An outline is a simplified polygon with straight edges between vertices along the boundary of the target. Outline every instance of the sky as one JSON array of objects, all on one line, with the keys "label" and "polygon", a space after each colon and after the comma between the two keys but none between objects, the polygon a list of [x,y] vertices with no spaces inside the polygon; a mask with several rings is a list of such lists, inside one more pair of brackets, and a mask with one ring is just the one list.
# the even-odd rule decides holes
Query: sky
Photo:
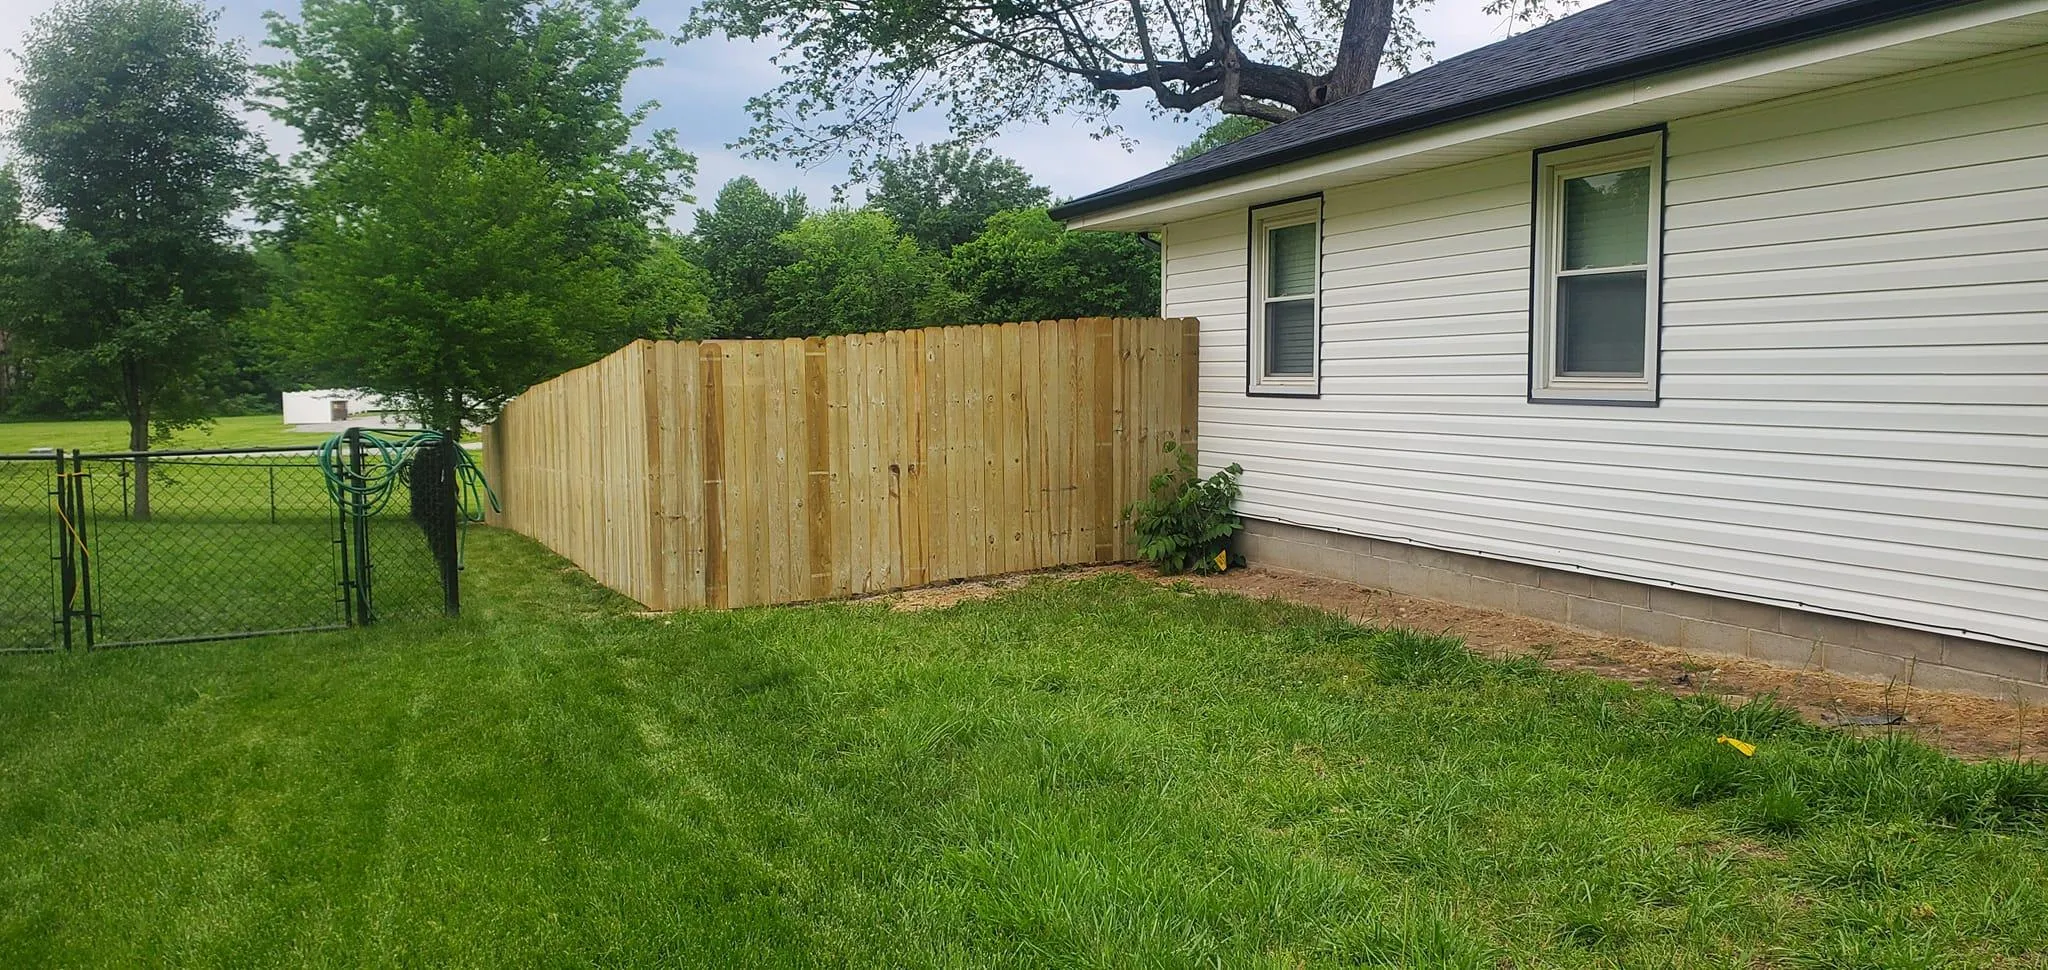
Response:
[{"label": "sky", "polygon": [[[676,128],[681,145],[699,158],[694,195],[707,202],[728,179],[749,174],[773,192],[797,187],[817,205],[831,201],[833,187],[846,181],[845,166],[832,162],[807,170],[785,162],[749,158],[727,146],[748,130],[745,100],[774,86],[780,76],[769,60],[773,47],[708,38],[680,45],[662,41],[648,52],[665,63],[636,73],[627,90],[629,103],[658,102],[647,129]],[[1128,98],[1115,119],[1137,143],[1131,151],[1115,141],[1091,139],[1092,126],[1077,121],[1019,125],[990,144],[994,150],[1015,159],[1058,198],[1069,198],[1112,185],[1164,166],[1175,148],[1191,139],[1216,116],[1205,114],[1183,119],[1156,117],[1135,94]],[[1507,36],[1507,24],[1480,11],[1482,0],[1437,0],[1416,19],[1436,44],[1434,55],[1439,60]],[[17,103],[12,87],[20,69],[15,56],[32,19],[54,4],[54,0],[0,0],[0,109],[11,110]],[[220,11],[220,30],[241,41],[256,61],[274,59],[278,53],[262,45],[264,11],[273,10],[297,15],[295,0],[211,0],[209,6]],[[681,25],[691,5],[687,0],[643,0],[639,12],[658,28],[671,33]],[[288,154],[297,143],[291,130],[257,111],[249,119],[277,154]],[[941,119],[913,117],[905,129],[913,142],[942,141],[946,137]],[[674,222],[686,229],[693,214],[686,206]]]}]

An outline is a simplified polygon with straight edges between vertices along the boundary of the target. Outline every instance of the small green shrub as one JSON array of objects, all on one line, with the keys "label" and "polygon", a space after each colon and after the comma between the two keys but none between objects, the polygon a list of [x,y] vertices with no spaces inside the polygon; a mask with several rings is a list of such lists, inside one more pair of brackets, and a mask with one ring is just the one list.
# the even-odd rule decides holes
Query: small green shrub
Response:
[{"label": "small green shrub", "polygon": [[1149,498],[1135,502],[1123,510],[1123,521],[1135,523],[1140,558],[1168,574],[1219,572],[1216,559],[1227,550],[1229,537],[1242,529],[1242,521],[1231,509],[1241,490],[1237,480],[1243,469],[1234,463],[1205,479],[1200,476],[1193,453],[1172,441],[1166,441],[1162,450],[1175,458],[1173,466],[1153,476],[1148,485]]}]

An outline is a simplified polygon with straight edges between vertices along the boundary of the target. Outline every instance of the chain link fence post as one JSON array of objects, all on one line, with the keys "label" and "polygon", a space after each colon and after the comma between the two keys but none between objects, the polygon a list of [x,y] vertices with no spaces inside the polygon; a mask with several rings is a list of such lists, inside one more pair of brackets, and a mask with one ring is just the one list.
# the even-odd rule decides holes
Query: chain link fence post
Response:
[{"label": "chain link fence post", "polygon": [[[365,627],[375,622],[371,556],[369,512],[362,489],[358,487],[347,490],[348,512],[354,543],[352,568],[356,595],[356,623]],[[350,476],[357,486],[365,480],[367,465],[362,435],[360,428],[349,428],[344,435]]]}]

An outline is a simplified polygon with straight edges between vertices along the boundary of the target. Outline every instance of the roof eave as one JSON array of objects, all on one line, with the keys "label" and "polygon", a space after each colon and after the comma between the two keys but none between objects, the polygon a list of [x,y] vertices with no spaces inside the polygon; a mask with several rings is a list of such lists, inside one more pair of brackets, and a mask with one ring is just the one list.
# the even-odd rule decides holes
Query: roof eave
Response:
[{"label": "roof eave", "polygon": [[1125,192],[1112,188],[1051,208],[1050,217],[1063,222],[1105,211],[1395,137],[1604,86],[1792,44],[1957,5],[1951,0],[1873,0],[1869,3],[1827,10],[1804,18],[1722,36],[1701,43],[1603,67],[1488,98],[1475,99],[1435,111],[1342,132],[1317,141],[1289,146],[1232,163],[1170,179]]}]

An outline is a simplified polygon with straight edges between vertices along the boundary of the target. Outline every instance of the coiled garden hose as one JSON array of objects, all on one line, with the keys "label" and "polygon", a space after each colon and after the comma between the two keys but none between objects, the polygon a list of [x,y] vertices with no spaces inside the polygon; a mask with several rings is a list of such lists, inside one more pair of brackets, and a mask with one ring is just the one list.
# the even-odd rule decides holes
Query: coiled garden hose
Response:
[{"label": "coiled garden hose", "polygon": [[[367,456],[360,474],[351,467],[346,450],[347,434],[336,434],[320,445],[316,459],[329,495],[345,513],[372,516],[379,514],[403,485],[409,486],[414,456],[423,449],[441,445],[449,440],[445,434],[432,431],[402,432],[395,433],[357,429],[356,436],[373,454]],[[471,452],[456,446],[457,512],[462,522],[483,522],[487,511],[503,511],[498,498]],[[466,548],[466,532],[462,544]]]}]

